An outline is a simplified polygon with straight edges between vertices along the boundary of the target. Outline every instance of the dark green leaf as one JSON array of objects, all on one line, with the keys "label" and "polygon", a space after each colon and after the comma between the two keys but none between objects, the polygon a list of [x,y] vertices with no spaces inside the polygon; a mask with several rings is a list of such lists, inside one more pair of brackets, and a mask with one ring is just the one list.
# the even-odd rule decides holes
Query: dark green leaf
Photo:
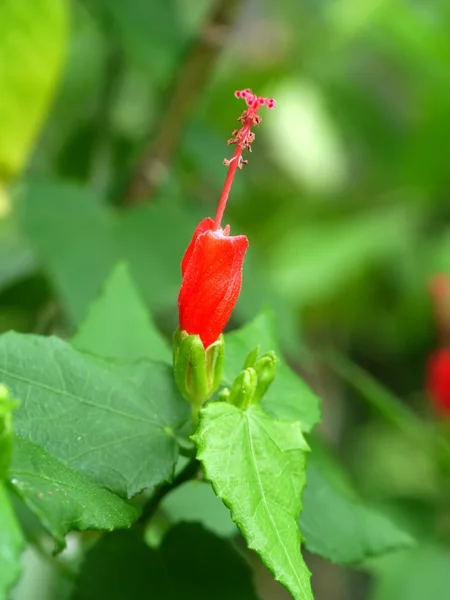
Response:
[{"label": "dark green leaf", "polygon": [[118,367],[101,363],[78,352],[60,339],[10,333],[0,337],[0,378],[22,402],[15,414],[15,427],[18,434],[42,447],[55,458],[100,485],[123,495],[131,496],[147,487],[152,487],[171,477],[178,454],[175,431],[187,419],[189,406],[180,396],[174,386],[171,370],[168,366],[150,361],[127,366]]},{"label": "dark green leaf", "polygon": [[106,530],[129,527],[139,516],[140,510],[112,493],[94,484],[83,476],[69,468],[51,456],[39,446],[16,435],[14,442],[14,449],[10,472],[10,481],[15,490],[41,522],[55,538],[58,549],[64,548],[64,536],[71,530],[83,531],[87,529]]},{"label": "dark green leaf", "polygon": [[143,597],[171,600],[212,600],[258,600],[252,585],[250,571],[228,542],[216,537],[199,526],[185,524],[180,525],[169,531],[158,550],[151,549],[135,534],[128,532],[118,532],[105,536],[88,552],[77,582],[73,600],[122,600],[126,598],[135,599]]},{"label": "dark green leaf", "polygon": [[319,401],[315,395],[289,367],[282,359],[274,331],[271,313],[264,312],[251,322],[239,330],[225,335],[225,352],[224,379],[226,384],[230,385],[243,366],[246,356],[254,347],[259,345],[261,353],[274,350],[280,360],[278,372],[274,382],[263,399],[262,405],[267,412],[279,418],[300,421],[304,431],[309,431],[320,419]]},{"label": "dark green leaf", "polygon": [[21,572],[20,555],[24,545],[24,539],[12,508],[9,501],[2,483],[0,481],[0,600],[8,600],[7,591],[15,582]]},{"label": "dark green leaf", "polygon": [[333,562],[344,564],[359,563],[370,557],[414,545],[414,541],[409,534],[402,530],[387,516],[378,510],[365,505],[357,496],[346,481],[344,475],[337,465],[324,465],[317,451],[313,451],[308,458],[307,473],[307,485],[303,497],[303,510],[299,522],[307,549]]},{"label": "dark green leaf", "polygon": [[46,113],[61,66],[65,47],[67,11],[67,3],[62,0],[35,0],[31,3],[25,0],[3,0],[0,4],[0,89],[2,90],[0,98],[0,181],[7,180],[19,172],[27,158],[41,122]]},{"label": "dark green leaf", "polygon": [[301,495],[305,482],[305,452],[306,446],[301,430],[300,423],[275,421],[268,417],[258,405],[252,405],[245,412],[225,402],[209,403],[200,413],[199,425],[193,439],[198,449],[197,456],[202,463],[207,477],[211,482],[216,493],[230,509],[232,518],[245,538],[250,549],[255,550],[280,583],[285,586],[296,600],[312,600],[309,573],[300,553],[300,534],[297,524],[302,507]]},{"label": "dark green leaf", "polygon": [[134,360],[141,358],[147,358],[171,362],[171,354],[168,345],[156,328],[133,282],[126,264],[119,263],[107,281],[104,289],[100,297],[92,306],[86,319],[73,340],[73,344],[81,350],[107,358]]}]

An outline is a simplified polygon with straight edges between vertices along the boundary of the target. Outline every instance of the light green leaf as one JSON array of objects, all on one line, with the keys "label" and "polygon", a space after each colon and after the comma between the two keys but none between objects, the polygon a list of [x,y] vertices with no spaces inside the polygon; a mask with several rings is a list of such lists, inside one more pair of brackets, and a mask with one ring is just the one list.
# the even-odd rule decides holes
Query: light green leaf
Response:
[{"label": "light green leaf", "polygon": [[319,401],[317,397],[283,360],[275,335],[272,316],[267,312],[263,312],[254,320],[242,328],[225,335],[225,348],[224,381],[227,385],[231,384],[238,373],[242,369],[247,354],[256,346],[260,345],[260,353],[274,350],[280,360],[277,376],[262,401],[263,408],[270,414],[283,419],[300,421],[304,431],[309,431],[320,419]]},{"label": "light green leaf", "polygon": [[2,483],[0,481],[0,600],[8,600],[7,592],[17,579],[21,571],[20,559],[20,555],[24,545],[24,541],[22,533],[11,506]]},{"label": "light green leaf", "polygon": [[216,493],[230,509],[232,518],[245,538],[250,549],[255,550],[280,583],[285,586],[296,600],[313,600],[309,579],[310,575],[300,552],[301,537],[297,524],[302,507],[301,492],[305,485],[305,443],[299,423],[274,421],[266,415],[259,405],[252,405],[245,412],[223,401],[209,404],[200,411],[198,427],[193,439],[198,449],[197,457],[202,462],[207,477],[211,482]]},{"label": "light green leaf", "polygon": [[141,536],[134,532],[116,532],[105,536],[88,551],[71,600],[116,600],[146,598],[170,600],[257,600],[257,596],[253,588],[250,569],[228,541],[218,538],[198,525],[181,524],[169,531],[158,549],[154,550],[144,543]]},{"label": "light green leaf", "polygon": [[17,493],[53,536],[59,550],[65,546],[64,537],[71,530],[83,531],[88,529],[107,530],[129,527],[139,516],[140,510],[109,491],[98,486],[54,458],[39,446],[16,435],[14,442],[14,449],[10,472],[10,483]]},{"label": "light green leaf", "polygon": [[81,350],[107,358],[134,360],[141,358],[149,358],[155,360],[163,360],[171,364],[171,353],[167,343],[163,338],[152,321],[129,273],[129,269],[125,263],[119,263],[108,279],[102,294],[94,303],[81,327],[73,340],[73,344]]},{"label": "light green leaf", "polygon": [[369,557],[383,554],[414,545],[414,539],[399,527],[387,516],[378,510],[365,505],[351,488],[338,466],[334,464],[325,466],[318,453],[314,449],[308,458],[307,473],[308,484],[303,495],[303,510],[299,521],[301,530],[308,550],[323,557],[332,562],[343,564],[360,563]]},{"label": "light green leaf", "polygon": [[61,67],[65,49],[67,22],[67,5],[65,0],[2,0],[0,6],[0,180],[7,181],[21,170],[28,155],[41,123],[47,111]]},{"label": "light green leaf", "polygon": [[176,431],[188,418],[189,406],[181,397],[175,388],[171,369],[165,365],[148,361],[120,367],[103,363],[82,354],[60,339],[10,333],[0,337],[0,378],[22,402],[15,412],[15,429],[18,434],[40,446],[65,465],[79,472],[92,481],[121,495],[132,496],[144,488],[152,487],[170,478],[178,455],[178,447],[175,439]]},{"label": "light green leaf", "polygon": [[176,488],[166,496],[161,506],[163,511],[171,521],[175,522],[182,521],[200,523],[209,530],[219,536],[228,537],[237,533],[236,526],[231,519],[229,511],[214,493],[212,487],[208,482],[198,481],[190,481]]}]

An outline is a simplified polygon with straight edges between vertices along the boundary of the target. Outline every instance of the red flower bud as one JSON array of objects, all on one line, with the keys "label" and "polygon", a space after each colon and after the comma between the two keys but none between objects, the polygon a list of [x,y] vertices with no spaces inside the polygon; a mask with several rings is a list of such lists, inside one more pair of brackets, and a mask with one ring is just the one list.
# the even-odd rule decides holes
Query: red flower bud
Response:
[{"label": "red flower bud", "polygon": [[179,310],[180,328],[190,334],[199,334],[205,349],[218,338],[229,319],[241,290],[243,259],[248,246],[247,236],[228,236],[229,228],[213,230],[213,220],[207,218],[200,223],[186,252],[182,265],[183,280],[179,296]]},{"label": "red flower bud", "polygon": [[183,279],[178,300],[180,329],[191,335],[199,335],[205,348],[215,342],[223,330],[234,308],[241,289],[243,260],[248,246],[248,241],[246,235],[230,236],[230,227],[221,228],[221,222],[235,173],[246,162],[242,158],[243,149],[249,149],[255,137],[250,127],[260,124],[261,119],[258,113],[259,108],[264,105],[272,109],[275,104],[275,100],[255,96],[250,89],[235,92],[236,97],[246,100],[247,108],[238,119],[242,124],[242,128],[234,131],[228,143],[237,145],[231,160],[224,159],[224,164],[229,167],[214,221],[209,218],[204,219],[197,227],[182,261],[182,275]]},{"label": "red flower bud", "polygon": [[426,382],[428,394],[432,402],[437,414],[441,416],[450,417],[450,348],[444,348],[435,351],[429,358],[427,368],[427,382]]}]

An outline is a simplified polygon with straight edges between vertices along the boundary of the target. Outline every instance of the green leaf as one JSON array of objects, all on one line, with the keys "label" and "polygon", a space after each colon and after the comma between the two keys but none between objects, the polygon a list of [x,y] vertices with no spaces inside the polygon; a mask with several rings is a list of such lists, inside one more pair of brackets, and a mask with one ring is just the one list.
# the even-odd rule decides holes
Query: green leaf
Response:
[{"label": "green leaf", "polygon": [[319,401],[317,397],[283,360],[275,335],[272,315],[267,312],[263,312],[254,320],[242,328],[225,335],[225,348],[224,381],[227,385],[231,385],[238,372],[242,369],[247,354],[256,346],[260,345],[260,353],[274,350],[280,360],[277,376],[262,401],[262,405],[269,414],[284,419],[300,421],[304,431],[309,431],[320,419]]},{"label": "green leaf", "polygon": [[16,435],[14,442],[13,457],[10,470],[10,481],[13,488],[56,540],[58,550],[64,549],[64,537],[71,530],[83,531],[88,529],[107,530],[129,527],[139,516],[140,510],[109,491],[94,484],[86,478],[54,458],[39,446]]},{"label": "green leaf", "polygon": [[[32,250],[28,241],[20,230],[20,228],[13,217],[0,220],[0,289],[3,289],[32,274],[37,268],[37,260]],[[0,206],[1,204],[1,191],[0,193]]]},{"label": "green leaf", "polygon": [[0,97],[0,180],[8,180],[20,171],[29,153],[41,123],[47,111],[61,67],[64,55],[66,35],[67,7],[65,0],[1,0],[0,5],[0,87],[2,91]]},{"label": "green leaf", "polygon": [[148,361],[122,366],[106,364],[77,352],[68,344],[57,338],[9,333],[0,337],[0,378],[22,402],[15,413],[15,429],[18,434],[40,446],[55,458],[99,485],[123,495],[131,496],[145,488],[157,485],[171,477],[178,454],[178,447],[175,439],[176,431],[188,418],[189,406],[181,397],[175,388],[171,369],[165,365]]},{"label": "green leaf", "polygon": [[24,546],[24,541],[22,533],[2,483],[0,481],[0,600],[8,600],[7,592],[17,579],[21,571],[20,556],[22,550]]},{"label": "green leaf", "polygon": [[[308,458],[307,473],[308,484],[303,495],[303,510],[299,521],[301,530],[308,550],[323,557],[332,562],[343,564],[359,563],[370,557],[411,546],[415,543],[412,537],[400,528],[387,516],[378,510],[365,505],[358,497],[347,482],[343,473],[336,464],[325,465],[320,453],[315,448]],[[333,462],[330,456],[327,461]]]},{"label": "green leaf", "polygon": [[415,549],[396,553],[371,562],[370,569],[375,578],[369,600],[421,600],[425,598],[441,599],[448,597],[449,573],[448,568],[450,560],[450,552],[446,547],[424,543]]},{"label": "green leaf", "polygon": [[198,481],[189,481],[182,485],[177,487],[166,496],[161,506],[163,511],[171,521],[176,522],[181,521],[201,523],[206,528],[219,536],[228,537],[237,533],[236,526],[231,519],[229,511],[214,493],[212,487],[208,482]]},{"label": "green leaf", "polygon": [[191,215],[176,207],[174,202],[165,201],[134,207],[120,213],[100,204],[98,199],[87,189],[79,186],[57,182],[30,182],[23,190],[22,224],[53,283],[63,306],[73,324],[81,323],[85,317],[91,304],[100,295],[102,286],[119,261],[125,260],[130,267],[130,272],[145,302],[153,308],[175,306],[181,278],[180,269],[181,259],[196,225]]},{"label": "green leaf", "polygon": [[0,482],[4,479],[8,471],[12,452],[12,440],[13,434],[12,417],[12,413],[17,404],[10,398],[9,391],[3,384],[0,384]]},{"label": "green leaf", "polygon": [[133,532],[117,532],[103,537],[87,554],[80,573],[72,600],[122,600],[126,598],[134,599],[147,597],[169,600],[231,600],[258,600],[252,585],[250,570],[234,550],[230,543],[213,535],[197,525],[182,524],[169,531],[158,550],[153,550],[144,543],[141,537]]},{"label": "green leaf", "polygon": [[79,349],[102,357],[129,360],[135,360],[141,358],[160,360],[171,363],[171,353],[167,343],[163,338],[152,321],[129,273],[129,269],[125,263],[119,263],[107,281],[102,294],[91,307],[87,317],[73,340],[73,344]]},{"label": "green leaf", "polygon": [[255,550],[280,583],[285,586],[296,600],[312,600],[309,573],[300,553],[301,538],[297,523],[302,508],[301,494],[306,482],[305,475],[305,452],[306,446],[299,423],[274,421],[266,415],[259,405],[252,405],[245,412],[223,401],[209,404],[200,411],[198,428],[193,438],[198,450],[197,457],[202,462],[207,477],[211,482],[216,493],[230,509],[232,518],[247,541],[249,548]]}]

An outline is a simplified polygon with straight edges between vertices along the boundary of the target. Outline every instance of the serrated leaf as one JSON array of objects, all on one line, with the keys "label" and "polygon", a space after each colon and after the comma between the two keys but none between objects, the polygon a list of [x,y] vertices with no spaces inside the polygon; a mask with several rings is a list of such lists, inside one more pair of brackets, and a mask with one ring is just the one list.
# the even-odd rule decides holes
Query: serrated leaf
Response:
[{"label": "serrated leaf", "polygon": [[263,312],[251,322],[240,329],[225,335],[225,348],[224,381],[227,385],[231,384],[238,373],[242,369],[247,354],[259,344],[261,353],[272,350],[276,352],[280,362],[276,378],[263,399],[262,406],[268,413],[279,418],[301,422],[304,431],[309,431],[320,419],[319,399],[307,386],[290,368],[283,359],[275,335],[272,315],[268,312]]},{"label": "serrated leaf", "polygon": [[310,574],[300,553],[301,538],[297,522],[302,508],[301,493],[306,483],[305,474],[305,452],[306,446],[299,423],[275,421],[266,415],[260,406],[254,404],[244,411],[224,402],[209,403],[199,414],[199,424],[193,439],[198,449],[197,456],[204,466],[206,476],[211,482],[216,493],[230,509],[232,518],[245,538],[250,549],[255,550],[280,583],[285,586],[296,600],[313,600],[309,579]]},{"label": "serrated leaf", "polygon": [[65,52],[67,5],[64,0],[3,0],[0,4],[0,153],[0,180],[8,180],[20,171],[29,153],[40,124],[48,108]]},{"label": "serrated leaf", "polygon": [[359,563],[370,557],[411,546],[415,544],[413,538],[399,527],[387,516],[378,510],[364,504],[350,487],[336,465],[331,470],[323,464],[318,453],[313,450],[308,458],[307,473],[308,484],[303,495],[303,510],[299,521],[301,530],[308,550],[323,557],[332,562],[343,564]]},{"label": "serrated leaf", "polygon": [[9,333],[0,337],[0,378],[11,390],[13,395],[21,399],[21,403],[15,414],[15,429],[18,434],[40,446],[55,458],[99,485],[124,496],[132,496],[144,488],[155,486],[171,477],[179,453],[174,432],[188,419],[189,405],[181,397],[175,388],[171,369],[166,365],[148,361],[119,367],[101,362],[82,354],[58,338]]},{"label": "serrated leaf", "polygon": [[14,441],[14,448],[9,477],[12,487],[53,536],[59,550],[63,549],[65,535],[72,530],[83,531],[88,529],[107,530],[129,527],[139,516],[140,510],[109,491],[94,484],[86,478],[54,458],[39,446],[17,435]]},{"label": "serrated leaf", "polygon": [[22,533],[2,483],[0,481],[0,600],[8,600],[7,592],[17,579],[21,571],[20,555],[24,546],[24,541]]},{"label": "serrated leaf", "polygon": [[134,360],[142,358],[171,362],[171,353],[167,343],[156,328],[138,292],[129,272],[128,265],[119,262],[108,279],[101,295],[94,303],[72,342],[79,349],[102,357],[129,360]]},{"label": "serrated leaf", "polygon": [[154,550],[145,544],[141,537],[133,532],[117,532],[103,537],[87,554],[81,569],[72,600],[122,600],[126,598],[135,599],[143,597],[149,597],[167,600],[232,600],[258,600],[253,588],[250,570],[228,541],[218,538],[198,525],[181,524],[169,531],[158,550]]}]

